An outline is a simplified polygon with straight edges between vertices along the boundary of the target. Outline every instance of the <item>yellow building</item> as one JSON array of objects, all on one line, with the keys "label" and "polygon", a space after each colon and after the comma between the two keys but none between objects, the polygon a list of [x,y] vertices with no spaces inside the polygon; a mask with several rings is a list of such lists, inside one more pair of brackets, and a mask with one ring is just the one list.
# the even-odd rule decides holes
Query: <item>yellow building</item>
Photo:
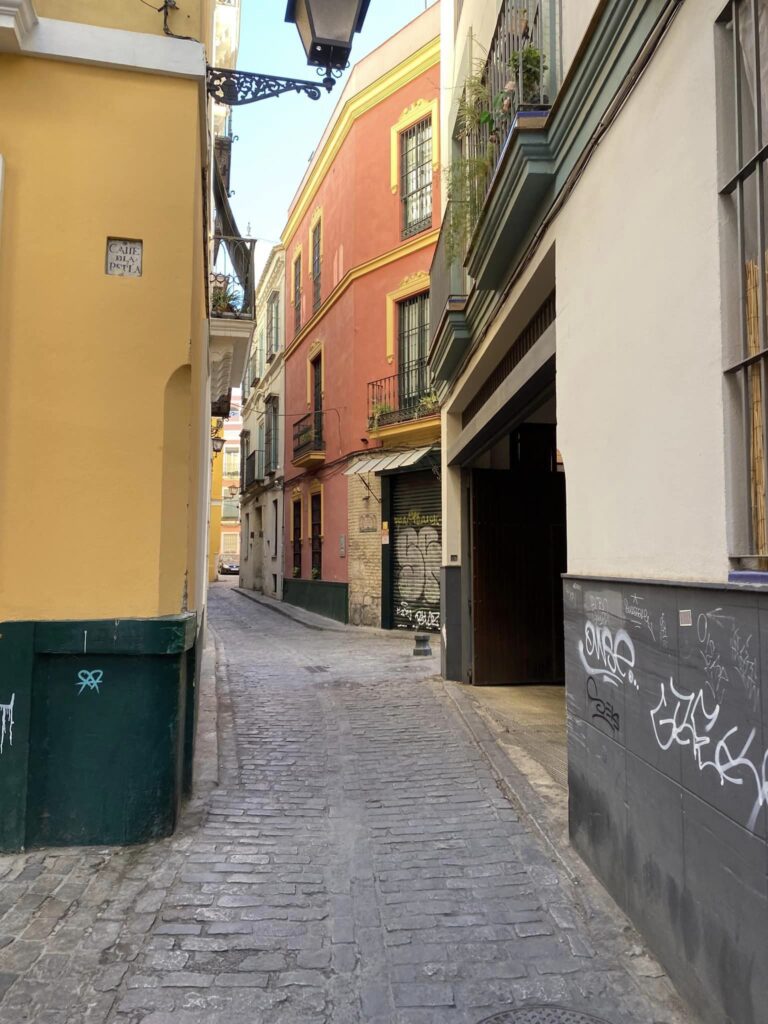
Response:
[{"label": "yellow building", "polygon": [[[205,609],[210,417],[224,415],[233,379],[239,381],[249,337],[247,324],[210,330],[208,272],[222,248],[231,254],[236,242],[208,243],[211,235],[232,233],[232,221],[204,222],[221,189],[208,139],[220,133],[206,98],[206,63],[234,63],[240,9],[210,0],[178,0],[160,7],[122,0],[3,0],[0,9],[0,167],[0,698],[13,720],[13,738],[0,755],[0,849],[51,842],[132,840],[168,832],[177,815],[179,764],[190,765],[196,669]],[[148,804],[146,794],[159,778],[168,784],[162,812]],[[155,775],[144,782],[128,751],[133,740]],[[160,678],[165,686],[162,730],[155,701]],[[78,747],[70,738],[79,731],[93,741]],[[111,772],[99,772],[98,759],[110,758]],[[88,718],[97,699],[102,722]],[[52,741],[54,724],[69,743]],[[29,416],[29,395],[35,395],[36,416]],[[136,791],[123,797],[130,776]]]}]

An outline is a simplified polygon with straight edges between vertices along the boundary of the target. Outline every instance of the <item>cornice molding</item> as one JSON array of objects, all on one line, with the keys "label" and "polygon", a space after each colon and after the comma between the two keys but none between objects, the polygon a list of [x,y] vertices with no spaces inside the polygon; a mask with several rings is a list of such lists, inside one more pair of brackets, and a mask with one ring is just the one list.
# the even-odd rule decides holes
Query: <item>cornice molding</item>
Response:
[{"label": "cornice molding", "polygon": [[36,16],[32,0],[0,0],[0,52],[16,52],[26,56],[56,60],[205,81],[206,69],[205,52],[202,44],[191,40],[181,40],[163,36]]},{"label": "cornice molding", "polygon": [[0,52],[19,52],[22,48],[25,41],[38,22],[38,18],[32,0],[0,0]]},{"label": "cornice molding", "polygon": [[[346,291],[356,280],[385,266],[420,250],[436,244],[439,236],[439,230],[435,229],[418,236],[415,236],[402,245],[349,270],[306,324],[286,347],[285,354],[286,359],[316,328],[321,320]],[[429,274],[425,271],[427,279],[426,287],[429,287]]]}]

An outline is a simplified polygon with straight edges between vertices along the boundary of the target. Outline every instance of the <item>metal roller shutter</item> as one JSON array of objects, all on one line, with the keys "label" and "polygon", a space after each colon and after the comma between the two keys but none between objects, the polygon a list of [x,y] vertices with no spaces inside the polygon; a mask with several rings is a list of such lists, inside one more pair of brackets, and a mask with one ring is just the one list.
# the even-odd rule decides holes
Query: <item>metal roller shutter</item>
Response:
[{"label": "metal roller shutter", "polygon": [[431,470],[400,474],[392,477],[392,603],[392,620],[394,628],[440,631],[441,507],[441,492],[440,483]]}]

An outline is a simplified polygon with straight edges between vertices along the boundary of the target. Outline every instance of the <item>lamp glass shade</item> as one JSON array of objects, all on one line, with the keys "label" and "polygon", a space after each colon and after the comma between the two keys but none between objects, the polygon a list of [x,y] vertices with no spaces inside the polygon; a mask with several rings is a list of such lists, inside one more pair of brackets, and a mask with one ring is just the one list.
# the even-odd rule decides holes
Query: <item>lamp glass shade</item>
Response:
[{"label": "lamp glass shade", "polygon": [[212,447],[214,452],[220,452],[223,450],[225,443],[225,439],[221,437],[213,437],[212,440]]},{"label": "lamp glass shade", "polygon": [[361,28],[363,0],[290,0],[285,19],[296,23],[309,65],[340,68],[346,66],[351,48],[353,34]]}]

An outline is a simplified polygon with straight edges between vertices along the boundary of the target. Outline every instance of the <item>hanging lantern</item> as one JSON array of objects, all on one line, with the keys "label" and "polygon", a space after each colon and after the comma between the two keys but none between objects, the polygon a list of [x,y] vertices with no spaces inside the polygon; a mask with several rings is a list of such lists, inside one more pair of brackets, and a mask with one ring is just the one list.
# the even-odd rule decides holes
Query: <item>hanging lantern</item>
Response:
[{"label": "hanging lantern", "polygon": [[288,0],[285,20],[296,24],[307,58],[308,64],[324,68],[339,69],[346,67],[351,49],[353,34],[361,30],[370,0]]}]

